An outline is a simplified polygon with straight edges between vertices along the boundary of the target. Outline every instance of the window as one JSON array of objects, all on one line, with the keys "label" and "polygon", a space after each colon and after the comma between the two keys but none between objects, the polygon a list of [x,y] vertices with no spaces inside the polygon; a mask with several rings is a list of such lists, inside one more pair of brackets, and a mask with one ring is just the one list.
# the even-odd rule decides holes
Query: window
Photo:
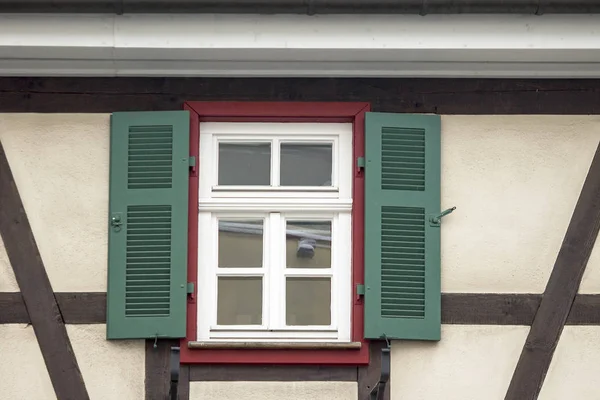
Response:
[{"label": "window", "polygon": [[352,150],[352,123],[246,123],[200,122],[198,283],[198,341],[230,342],[351,342],[351,270]]},{"label": "window", "polygon": [[440,209],[440,117],[432,115],[409,115],[368,112],[368,103],[282,103],[190,102],[183,111],[114,112],[111,119],[107,313],[107,339],[180,338],[181,363],[364,364],[369,362],[368,339],[440,340],[440,254]]}]

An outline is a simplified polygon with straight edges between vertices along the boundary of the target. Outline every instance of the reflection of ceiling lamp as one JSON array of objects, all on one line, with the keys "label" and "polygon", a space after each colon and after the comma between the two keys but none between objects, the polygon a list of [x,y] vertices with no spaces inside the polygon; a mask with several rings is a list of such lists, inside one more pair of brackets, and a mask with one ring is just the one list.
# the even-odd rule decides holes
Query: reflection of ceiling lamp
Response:
[{"label": "reflection of ceiling lamp", "polygon": [[297,258],[313,258],[315,250],[316,245],[316,241],[317,240],[304,238],[299,240],[299,242],[297,252]]}]

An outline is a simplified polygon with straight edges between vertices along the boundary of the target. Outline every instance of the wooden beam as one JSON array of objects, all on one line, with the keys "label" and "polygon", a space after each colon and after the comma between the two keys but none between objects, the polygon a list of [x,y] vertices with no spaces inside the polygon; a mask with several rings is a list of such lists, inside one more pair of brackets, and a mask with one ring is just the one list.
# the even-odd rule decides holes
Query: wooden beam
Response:
[{"label": "wooden beam", "polygon": [[[541,294],[480,293],[442,293],[442,324],[489,325],[531,325],[542,298]],[[58,303],[61,315],[66,324],[101,324],[106,323],[106,293],[100,292],[55,292],[55,297]],[[566,325],[600,325],[600,295],[585,294],[576,297],[567,320]],[[0,323],[30,323],[29,318],[22,297],[20,293],[0,292]]]},{"label": "wooden beam", "polygon": [[504,294],[482,293],[470,294],[467,293],[463,294],[442,294],[442,323],[447,324],[467,324],[490,325],[531,325],[534,316],[540,303],[541,295],[537,294]]},{"label": "wooden beam", "polygon": [[537,399],[553,356],[557,344],[579,288],[581,280],[600,228],[600,145],[595,154],[555,263],[539,307],[534,319],[504,400],[529,400]]},{"label": "wooden beam", "polygon": [[181,109],[184,101],[220,100],[261,101],[351,101],[370,102],[373,111],[386,112],[457,114],[565,114],[583,115],[600,113],[600,80],[596,79],[455,79],[361,78],[141,78],[130,77],[110,78],[8,78],[0,78],[0,112],[85,113],[108,113],[116,111],[151,111]]},{"label": "wooden beam", "polygon": [[9,324],[28,323],[30,322],[28,313],[22,298],[21,293],[0,293],[0,324]]},{"label": "wooden beam", "polygon": [[155,339],[147,339],[145,349],[145,400],[159,400],[168,399],[170,384],[170,350],[172,346],[179,346],[179,340],[157,340],[155,349]]},{"label": "wooden beam", "polygon": [[231,364],[217,365],[212,364],[210,365],[190,365],[189,377],[190,381],[305,381],[346,381],[357,382],[357,367],[349,366],[331,366],[309,365],[304,366],[270,365],[229,365]]},{"label": "wooden beam", "polygon": [[56,300],[36,243],[5,153],[0,142],[0,233],[33,328],[56,395],[59,400],[75,399],[84,400],[89,398],[77,361],[68,336],[63,318]]}]

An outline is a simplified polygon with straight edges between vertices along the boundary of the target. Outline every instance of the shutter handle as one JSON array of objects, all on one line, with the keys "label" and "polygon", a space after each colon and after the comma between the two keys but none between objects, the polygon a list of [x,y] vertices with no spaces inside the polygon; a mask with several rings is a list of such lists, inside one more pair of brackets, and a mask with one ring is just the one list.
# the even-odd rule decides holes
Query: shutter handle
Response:
[{"label": "shutter handle", "polygon": [[111,225],[114,229],[117,232],[121,230],[121,227],[123,223],[121,217],[121,213],[114,213],[111,219]]},{"label": "shutter handle", "polygon": [[453,212],[456,208],[455,206],[453,207],[445,210],[440,213],[441,214],[435,215],[430,217],[429,221],[431,226],[440,226],[441,224],[441,218]]}]

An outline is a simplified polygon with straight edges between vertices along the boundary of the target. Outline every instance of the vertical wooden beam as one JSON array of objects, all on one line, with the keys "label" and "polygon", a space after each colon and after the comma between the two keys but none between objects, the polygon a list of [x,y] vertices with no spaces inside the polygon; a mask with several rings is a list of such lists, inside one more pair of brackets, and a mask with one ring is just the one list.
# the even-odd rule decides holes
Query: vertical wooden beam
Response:
[{"label": "vertical wooden beam", "polygon": [[81,373],[66,330],[65,324],[38,249],[3,147],[0,142],[0,232],[20,290],[56,395],[59,400],[85,400],[89,398]]},{"label": "vertical wooden beam", "polygon": [[553,356],[556,347],[576,295],[589,258],[600,228],[600,145],[599,145],[585,181],[543,296],[510,383],[505,400],[530,400],[537,399]]},{"label": "vertical wooden beam", "polygon": [[164,400],[169,399],[170,379],[170,350],[172,346],[179,346],[179,340],[157,340],[155,349],[154,346],[155,342],[154,339],[146,339],[145,368],[145,400]]}]

